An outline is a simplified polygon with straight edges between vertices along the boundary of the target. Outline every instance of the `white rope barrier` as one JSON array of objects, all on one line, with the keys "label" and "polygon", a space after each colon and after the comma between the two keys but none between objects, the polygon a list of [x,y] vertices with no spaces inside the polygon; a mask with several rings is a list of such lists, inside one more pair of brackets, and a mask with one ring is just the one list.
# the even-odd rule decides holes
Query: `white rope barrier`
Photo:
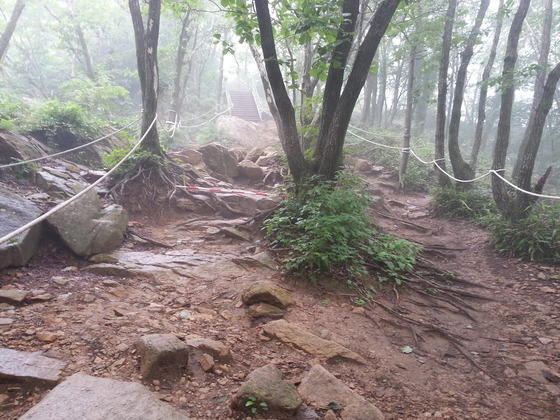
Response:
[{"label": "white rope barrier", "polygon": [[200,124],[190,126],[186,125],[182,126],[180,122],[179,124],[179,128],[197,128],[205,125],[209,123],[215,119],[219,116],[225,114],[225,113],[230,111],[233,107],[232,105],[225,110],[221,112],[216,114],[215,116],[208,120]]},{"label": "white rope barrier", "polygon": [[4,165],[0,165],[0,169],[4,169],[8,168],[22,165],[39,161],[59,156],[83,149],[108,138],[124,130],[139,121],[141,117],[119,129],[98,139],[71,149],[66,150],[49,155],[33,159],[13,163]]},{"label": "white rope barrier", "polygon": [[[504,172],[505,169],[490,170],[487,172],[475,178],[467,180],[458,179],[444,170],[438,163],[438,161],[446,160],[444,158],[436,159],[429,161],[425,161],[418,156],[412,148],[405,148],[387,145],[374,142],[356,134],[349,130],[346,130],[352,135],[360,139],[376,146],[391,149],[398,150],[404,153],[409,153],[419,161],[420,163],[428,165],[435,165],[436,168],[448,177],[454,181],[462,183],[472,183],[493,174],[510,186],[519,191],[526,194],[541,198],[560,200],[560,196],[555,196],[535,193],[530,191],[525,190],[512,183],[497,172]],[[374,134],[361,129],[358,129],[369,134]],[[350,126],[356,128],[356,127]]]},{"label": "white rope barrier", "polygon": [[84,195],[90,190],[102,182],[113,173],[136,151],[152,128],[158,118],[156,116],[144,134],[137,143],[115,166],[99,179],[69,199],[57,205],[47,212],[32,221],[12,232],[0,238],[0,245],[6,242],[45,220],[53,214],[72,203]]}]

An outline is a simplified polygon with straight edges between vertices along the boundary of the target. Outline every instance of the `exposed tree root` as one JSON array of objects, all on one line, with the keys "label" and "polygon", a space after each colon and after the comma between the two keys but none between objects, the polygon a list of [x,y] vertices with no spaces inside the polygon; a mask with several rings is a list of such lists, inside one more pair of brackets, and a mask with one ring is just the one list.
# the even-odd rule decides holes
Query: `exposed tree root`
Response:
[{"label": "exposed tree root", "polygon": [[166,248],[172,248],[175,246],[173,245],[167,244],[148,237],[128,227],[127,232],[130,234],[150,243],[154,244],[154,245]]}]

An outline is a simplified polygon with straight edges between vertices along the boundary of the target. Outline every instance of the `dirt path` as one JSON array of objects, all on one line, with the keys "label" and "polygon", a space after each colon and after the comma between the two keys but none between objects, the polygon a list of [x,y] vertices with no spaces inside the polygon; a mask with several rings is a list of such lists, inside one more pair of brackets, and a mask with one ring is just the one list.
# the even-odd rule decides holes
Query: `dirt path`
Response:
[{"label": "dirt path", "polygon": [[[198,223],[198,228],[180,229],[182,220],[169,220],[156,227],[149,219],[138,219],[136,229],[165,242],[176,244],[172,252],[200,257],[202,266],[195,276],[115,279],[81,271],[88,263],[76,259],[53,242],[24,269],[0,270],[0,286],[10,285],[52,295],[52,299],[6,310],[3,315],[18,320],[3,330],[0,346],[29,351],[42,351],[68,362],[65,374],[78,372],[124,380],[141,381],[133,343],[141,334],[172,332],[180,337],[201,336],[225,342],[234,352],[234,362],[207,373],[193,366],[180,384],[149,383],[145,385],[194,419],[231,419],[229,400],[249,371],[272,362],[296,383],[317,360],[263,335],[259,324],[251,321],[239,303],[242,287],[258,279],[270,279],[289,289],[298,303],[287,313],[286,320],[301,324],[319,336],[339,342],[367,358],[366,367],[340,362],[325,365],[330,371],[380,408],[388,419],[535,419],[554,420],[560,418],[560,360],[560,331],[558,325],[560,286],[557,269],[526,264],[494,255],[484,232],[473,225],[428,216],[428,198],[420,195],[396,195],[384,187],[389,218],[377,216],[389,232],[429,245],[440,245],[440,251],[428,255],[440,268],[456,273],[458,277],[486,287],[462,287],[488,299],[464,299],[474,320],[408,292],[387,290],[375,297],[399,314],[439,326],[460,338],[461,348],[470,360],[448,340],[419,328],[412,329],[379,307],[357,311],[348,297],[308,285],[287,282],[279,273],[237,266],[230,261],[259,251],[258,237],[251,243],[239,242],[217,233],[211,221]],[[43,396],[45,391],[16,384],[0,383],[1,418],[16,419]],[[170,252],[130,238],[122,248],[161,254]],[[65,286],[54,281],[61,278],[70,280]],[[400,350],[406,345],[413,349],[408,355]],[[47,341],[43,332],[55,333]]]}]

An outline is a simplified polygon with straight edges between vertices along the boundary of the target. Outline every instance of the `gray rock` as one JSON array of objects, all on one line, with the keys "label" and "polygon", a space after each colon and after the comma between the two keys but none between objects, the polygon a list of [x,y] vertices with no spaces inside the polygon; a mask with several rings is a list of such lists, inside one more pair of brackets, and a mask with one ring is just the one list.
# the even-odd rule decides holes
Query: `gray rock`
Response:
[{"label": "gray rock", "polygon": [[24,160],[34,159],[45,155],[51,152],[49,148],[31,137],[3,131],[0,134],[0,163],[12,163],[13,159]]},{"label": "gray rock", "polygon": [[230,153],[234,155],[236,158],[238,163],[244,160],[248,153],[248,149],[244,147],[240,147],[238,146],[239,147],[234,147],[230,149]]},{"label": "gray rock", "polygon": [[272,152],[268,154],[260,157],[256,160],[256,165],[263,167],[269,166],[275,162],[278,156],[278,152]]},{"label": "gray rock", "polygon": [[22,304],[30,292],[16,289],[0,289],[0,302],[11,304],[15,305]]},{"label": "gray rock", "polygon": [[196,167],[204,167],[203,154],[197,150],[191,149],[187,149],[176,152],[170,153],[171,157],[185,163],[192,165]]},{"label": "gray rock", "polygon": [[[41,215],[41,210],[31,202],[3,188],[0,188],[0,238],[23,226]],[[26,264],[35,252],[40,238],[41,226],[37,225],[19,235],[12,240],[0,245],[0,268],[11,266],[21,266]]]},{"label": "gray rock", "polygon": [[183,373],[183,369],[186,365],[188,361],[188,350],[185,343],[172,334],[150,334],[142,337],[134,344],[139,353],[141,365],[140,369],[143,377],[147,379],[162,378],[168,378],[177,379],[181,377]]},{"label": "gray rock", "polygon": [[238,164],[240,172],[245,176],[251,180],[256,181],[262,181],[264,177],[264,170],[259,166],[255,163],[250,160],[243,160]]},{"label": "gray rock", "polygon": [[357,159],[354,168],[358,171],[362,173],[367,173],[371,172],[372,168],[372,166],[367,160],[361,159]]},{"label": "gray rock", "polygon": [[101,208],[101,203],[96,193],[90,190],[78,200],[50,216],[47,220],[68,247],[79,256],[88,257],[92,255],[109,251],[121,244],[124,238],[123,234],[127,227],[128,217],[124,209],[118,205],[111,205],[106,208]]},{"label": "gray rock", "polygon": [[275,415],[283,418],[293,415],[302,403],[301,399],[294,384],[288,381],[283,380],[282,372],[272,365],[267,365],[254,371],[249,374],[232,401],[232,407],[237,410],[242,411],[248,411],[252,407],[247,407],[246,403],[254,398],[255,405],[251,406],[257,408],[257,414],[261,414],[264,412],[259,410],[259,404],[265,403],[267,408],[266,415]]},{"label": "gray rock", "polygon": [[265,281],[261,281],[249,285],[243,292],[242,299],[245,304],[250,305],[263,302],[274,305],[283,309],[293,304],[293,300],[289,293],[272,282]]},{"label": "gray rock", "polygon": [[216,173],[227,177],[234,178],[239,175],[237,164],[237,159],[223,146],[216,143],[212,143],[201,147],[197,150],[202,153],[204,162],[209,169]]},{"label": "gray rock", "polygon": [[66,366],[65,362],[36,354],[5,348],[0,348],[0,378],[21,380],[41,385],[55,385],[60,379],[62,369]]},{"label": "gray rock", "polygon": [[141,384],[94,377],[80,374],[74,374],[51,391],[43,400],[22,416],[20,420],[113,420],[189,420],[185,414],[160,401],[145,388]]},{"label": "gray rock", "polygon": [[230,227],[222,227],[220,231],[227,236],[232,238],[235,239],[247,242],[251,242],[251,239],[249,233],[241,231],[241,230]]},{"label": "gray rock", "polygon": [[67,179],[61,176],[59,176],[60,172],[52,170],[49,171],[43,170],[36,172],[34,179],[34,183],[39,187],[45,191],[62,193],[68,196],[72,196],[85,188],[88,184],[71,179]]},{"label": "gray rock", "polygon": [[342,418],[345,420],[384,420],[384,416],[377,408],[347,386],[320,365],[315,365],[302,380],[298,390],[299,394],[306,402],[322,407],[324,407],[333,402],[339,404],[342,408]]},{"label": "gray rock", "polygon": [[358,354],[335,342],[323,339],[315,335],[298,325],[290,323],[284,320],[278,320],[270,322],[264,326],[264,332],[269,335],[272,336],[285,343],[295,346],[316,357],[330,361],[339,360],[351,361],[356,363],[365,364],[366,360]]},{"label": "gray rock", "polygon": [[190,350],[197,350],[200,352],[206,353],[212,356],[214,360],[218,361],[220,363],[228,363],[232,361],[232,356],[230,348],[222,343],[218,341],[204,338],[192,338],[186,340],[185,343]]},{"label": "gray rock", "polygon": [[264,150],[258,147],[254,147],[245,157],[245,159],[254,162],[256,162],[258,158],[264,155],[265,154]]}]

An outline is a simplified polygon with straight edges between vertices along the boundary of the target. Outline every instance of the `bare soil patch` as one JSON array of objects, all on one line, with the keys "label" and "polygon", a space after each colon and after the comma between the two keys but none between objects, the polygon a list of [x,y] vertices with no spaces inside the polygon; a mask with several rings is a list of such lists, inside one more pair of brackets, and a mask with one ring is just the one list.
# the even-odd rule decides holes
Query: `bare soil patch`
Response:
[{"label": "bare soil patch", "polygon": [[[65,374],[80,373],[142,383],[133,344],[142,334],[172,333],[181,338],[199,336],[221,341],[232,348],[234,361],[207,374],[193,364],[179,383],[143,383],[162,399],[187,412],[192,419],[233,419],[229,406],[232,396],[250,371],[273,362],[290,381],[299,382],[306,370],[319,361],[263,335],[261,325],[251,320],[240,303],[243,287],[256,280],[271,280],[290,290],[297,303],[287,312],[286,320],[300,324],[317,335],[340,343],[364,357],[368,363],[364,366],[341,362],[324,364],[326,368],[382,410],[388,419],[560,419],[560,385],[553,376],[560,371],[560,330],[557,323],[560,304],[560,286],[558,269],[501,257],[494,253],[483,230],[471,224],[430,216],[428,196],[416,194],[397,194],[382,184],[388,210],[373,215],[388,232],[426,245],[431,251],[424,255],[438,267],[476,285],[455,286],[484,298],[464,297],[471,318],[439,300],[402,289],[387,288],[374,298],[402,316],[441,327],[460,342],[462,351],[439,333],[412,326],[379,306],[357,310],[348,294],[287,279],[281,274],[232,264],[212,265],[218,258],[225,261],[253,254],[263,245],[259,236],[249,243],[229,238],[209,228],[177,229],[186,220],[173,217],[157,221],[140,215],[133,218],[135,230],[162,242],[175,244],[173,251],[208,259],[209,268],[192,277],[132,278],[125,279],[93,275],[81,269],[91,263],[75,258],[58,243],[49,239],[28,267],[0,270],[0,287],[11,285],[38,294],[51,294],[53,298],[2,311],[0,316],[16,319],[2,330],[0,346],[27,351],[40,351],[68,362]],[[1,383],[0,417],[15,420],[37,402],[47,391],[23,384]],[[122,249],[147,250],[157,255],[167,250],[130,236]],[[54,342],[40,341],[41,332],[55,333]],[[65,285],[55,282],[58,277],[69,280]],[[404,346],[411,347],[412,353],[402,353]]]}]

